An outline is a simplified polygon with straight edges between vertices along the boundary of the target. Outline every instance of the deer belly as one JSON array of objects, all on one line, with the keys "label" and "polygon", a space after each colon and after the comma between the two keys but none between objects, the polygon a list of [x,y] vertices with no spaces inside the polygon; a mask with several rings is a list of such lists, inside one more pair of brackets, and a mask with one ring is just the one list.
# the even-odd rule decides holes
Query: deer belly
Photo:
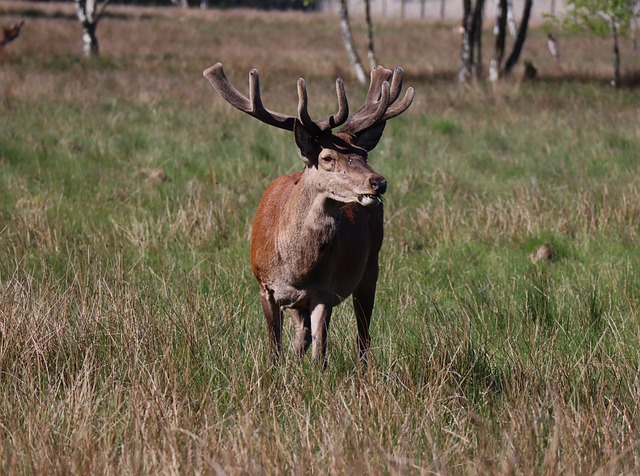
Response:
[{"label": "deer belly", "polygon": [[347,266],[339,266],[331,272],[327,270],[317,270],[305,279],[294,284],[289,279],[273,283],[269,286],[272,290],[275,301],[283,308],[293,308],[308,309],[320,302],[324,302],[332,306],[336,306],[351,295],[360,283],[366,263],[351,263]]}]

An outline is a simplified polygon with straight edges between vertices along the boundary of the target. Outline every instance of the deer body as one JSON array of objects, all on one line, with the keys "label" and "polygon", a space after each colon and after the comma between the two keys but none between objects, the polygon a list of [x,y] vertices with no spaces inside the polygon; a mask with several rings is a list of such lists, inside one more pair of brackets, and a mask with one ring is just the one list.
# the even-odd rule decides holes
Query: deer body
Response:
[{"label": "deer body", "polygon": [[[374,302],[378,272],[378,256],[383,240],[383,210],[381,199],[386,190],[386,180],[367,163],[367,153],[374,148],[381,136],[386,120],[407,110],[413,98],[413,90],[409,89],[404,99],[394,107],[390,107],[399,95],[402,82],[402,70],[398,68],[394,73],[379,66],[372,73],[372,81],[367,100],[359,112],[347,120],[348,108],[342,82],[336,81],[340,108],[337,114],[314,122],[309,118],[306,105],[306,88],[303,80],[298,81],[299,117],[285,116],[266,110],[260,102],[257,71],[253,70],[250,77],[250,100],[229,85],[219,64],[205,71],[205,75],[227,101],[239,109],[271,125],[293,131],[299,154],[305,164],[303,172],[279,177],[266,189],[254,218],[251,241],[251,260],[253,272],[260,285],[261,300],[274,355],[280,354],[283,310],[288,308],[293,316],[295,328],[294,350],[301,356],[312,345],[312,358],[326,366],[326,339],[333,308],[352,294],[358,329],[358,345],[361,358],[365,359],[370,344],[369,327]],[[345,126],[334,135],[330,129],[346,122]]]},{"label": "deer body", "polygon": [[[260,283],[263,306],[272,334],[271,339],[279,345],[280,308],[290,308],[296,321],[296,338],[293,349],[301,355],[313,341],[312,355],[315,360],[323,357],[331,309],[353,294],[355,308],[373,308],[378,270],[378,255],[383,239],[383,210],[381,204],[372,208],[366,208],[357,204],[339,204],[305,190],[304,173],[279,178],[265,192],[254,221],[251,245],[251,260],[254,274]],[[369,343],[368,324],[370,317],[362,316],[361,346],[363,353]]]}]

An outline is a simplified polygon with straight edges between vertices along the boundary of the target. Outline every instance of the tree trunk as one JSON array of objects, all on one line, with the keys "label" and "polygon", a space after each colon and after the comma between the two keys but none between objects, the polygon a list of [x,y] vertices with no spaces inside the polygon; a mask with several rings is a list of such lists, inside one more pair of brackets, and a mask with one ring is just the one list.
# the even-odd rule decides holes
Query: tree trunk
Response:
[{"label": "tree trunk", "polygon": [[504,72],[504,76],[508,76],[512,73],[513,68],[518,61],[526,39],[528,26],[533,0],[525,0],[524,10],[521,22],[512,51],[505,64]]},{"label": "tree trunk", "polygon": [[463,0],[463,13],[461,49],[461,67],[458,76],[459,82],[467,82],[472,76],[472,62],[473,58],[472,53],[472,37],[471,33],[472,27],[471,0]]},{"label": "tree trunk", "polygon": [[517,27],[513,11],[514,10],[513,5],[513,0],[507,0],[507,21],[511,37],[516,38],[517,34]]},{"label": "tree trunk", "polygon": [[370,0],[365,0],[365,18],[367,26],[367,51],[369,63],[372,70],[378,65],[377,59],[375,54],[373,36],[373,27],[371,15]]},{"label": "tree trunk", "polygon": [[446,0],[440,0],[440,19],[444,20],[445,18],[445,4]]},{"label": "tree trunk", "polygon": [[84,42],[83,51],[85,56],[99,56],[99,45],[96,33],[97,24],[95,23],[83,23],[83,44]]},{"label": "tree trunk", "polygon": [[363,69],[362,64],[355,48],[350,25],[349,20],[347,0],[339,0],[339,10],[340,26],[346,50],[357,77],[358,81],[362,84],[366,84],[367,77]]},{"label": "tree trunk", "polygon": [[618,29],[615,21],[611,21],[611,26],[613,45],[613,58],[614,76],[612,82],[612,86],[616,88],[620,87],[621,71],[620,56],[618,40]]},{"label": "tree trunk", "polygon": [[635,16],[631,19],[630,26],[630,32],[632,40],[632,45],[633,51],[637,51],[638,49],[637,34],[637,16]]},{"label": "tree trunk", "polygon": [[83,27],[83,50],[85,56],[95,56],[99,55],[99,45],[96,32],[98,20],[100,15],[96,13],[96,0],[76,0],[76,10],[77,16]]},{"label": "tree trunk", "polygon": [[507,0],[497,0],[497,12],[496,25],[494,30],[495,36],[495,45],[494,56],[490,64],[489,77],[490,81],[497,81],[500,76],[500,69],[504,54],[506,38],[507,16]]},{"label": "tree trunk", "polygon": [[472,5],[472,0],[463,0],[463,28],[461,52],[461,68],[458,75],[459,82],[466,82],[473,79],[478,79],[481,74],[482,48],[481,47],[482,22],[484,7],[484,0],[476,0],[475,5]]},{"label": "tree trunk", "polygon": [[476,0],[476,7],[474,13],[474,49],[471,51],[475,51],[475,60],[474,58],[475,67],[474,78],[479,79],[482,75],[483,68],[482,65],[482,31],[484,12],[484,4],[485,0]]}]

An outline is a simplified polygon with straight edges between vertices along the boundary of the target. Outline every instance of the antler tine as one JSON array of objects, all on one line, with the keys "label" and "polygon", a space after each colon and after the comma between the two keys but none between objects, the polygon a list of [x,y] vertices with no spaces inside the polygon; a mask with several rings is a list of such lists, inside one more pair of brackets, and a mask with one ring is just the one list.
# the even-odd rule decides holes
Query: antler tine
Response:
[{"label": "antler tine", "polygon": [[[357,134],[370,128],[383,119],[389,105],[391,97],[390,92],[390,84],[387,80],[382,81],[378,88],[373,89],[373,82],[380,78],[380,76],[374,79],[374,75],[372,71],[372,84],[364,104],[361,109],[347,120],[345,125],[340,131],[353,135]],[[370,99],[376,96],[380,98]]]},{"label": "antler tine", "polygon": [[[382,103],[383,86],[385,82],[389,87],[389,80],[393,80],[391,71],[381,66],[378,66],[370,72],[370,85],[363,106],[352,116],[347,120],[345,125],[340,131],[351,134],[355,134],[372,126],[377,120],[381,119],[389,104]],[[377,118],[374,122],[371,120]]]},{"label": "antler tine", "polygon": [[[398,103],[392,107],[389,107],[384,116],[383,119],[385,121],[397,116],[406,110],[412,103],[414,96],[414,88],[409,87],[406,92],[404,98]],[[391,95],[389,103],[389,106],[396,101],[400,94],[402,87],[404,71],[400,66],[394,69],[391,85]]]},{"label": "antler tine", "polygon": [[381,91],[382,83],[385,81],[389,82],[390,79],[392,79],[392,71],[389,70],[379,65],[371,71],[370,76],[370,86],[365,101],[365,105],[378,101]]},{"label": "antler tine", "polygon": [[412,103],[414,96],[414,89],[409,87],[402,101],[391,107],[400,95],[403,82],[404,70],[398,66],[393,72],[378,65],[371,73],[371,84],[364,104],[358,112],[348,119],[341,132],[355,135],[368,129],[379,123],[383,123],[405,111]]},{"label": "antler tine", "polygon": [[298,106],[298,117],[308,132],[317,137],[322,131],[316,123],[311,118],[308,111],[308,97],[305,80],[303,78],[299,78],[297,85],[299,101]]},{"label": "antler tine", "polygon": [[384,115],[382,120],[386,121],[390,119],[399,115],[408,109],[412,102],[414,98],[414,87],[409,87],[406,92],[404,98],[398,103],[392,107],[389,108]]},{"label": "antler tine", "polygon": [[336,81],[336,91],[339,109],[334,115],[327,116],[318,121],[317,124],[321,130],[325,131],[342,125],[347,120],[349,113],[349,109],[347,97],[342,79],[338,78]]},{"label": "antler tine", "polygon": [[326,131],[339,126],[343,124],[348,117],[348,103],[343,82],[339,77],[336,81],[336,91],[339,107],[337,113],[333,115],[327,116],[317,121],[312,120],[308,112],[308,97],[305,80],[301,77],[298,81],[298,94],[299,98],[298,113],[299,118],[308,131],[315,135],[319,135]]},{"label": "antler tine", "polygon": [[234,107],[254,117],[267,124],[286,130],[293,131],[295,117],[271,111],[265,108],[262,103],[260,96],[259,85],[259,75],[256,69],[251,70],[249,76],[249,90],[250,98],[246,97],[242,94],[230,83],[225,74],[221,63],[217,63],[203,72],[204,75],[218,92],[222,98]]},{"label": "antler tine", "polygon": [[390,104],[392,104],[396,101],[400,94],[402,86],[403,80],[404,70],[400,67],[396,67],[392,74],[390,92]]}]

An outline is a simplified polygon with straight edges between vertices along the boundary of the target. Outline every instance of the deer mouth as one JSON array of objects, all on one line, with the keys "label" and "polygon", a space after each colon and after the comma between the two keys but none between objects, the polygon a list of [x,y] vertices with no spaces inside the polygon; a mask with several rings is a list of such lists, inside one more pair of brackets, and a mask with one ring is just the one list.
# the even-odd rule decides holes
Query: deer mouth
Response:
[{"label": "deer mouth", "polygon": [[359,203],[364,206],[370,206],[383,203],[382,195],[378,194],[360,194],[356,197]]}]

